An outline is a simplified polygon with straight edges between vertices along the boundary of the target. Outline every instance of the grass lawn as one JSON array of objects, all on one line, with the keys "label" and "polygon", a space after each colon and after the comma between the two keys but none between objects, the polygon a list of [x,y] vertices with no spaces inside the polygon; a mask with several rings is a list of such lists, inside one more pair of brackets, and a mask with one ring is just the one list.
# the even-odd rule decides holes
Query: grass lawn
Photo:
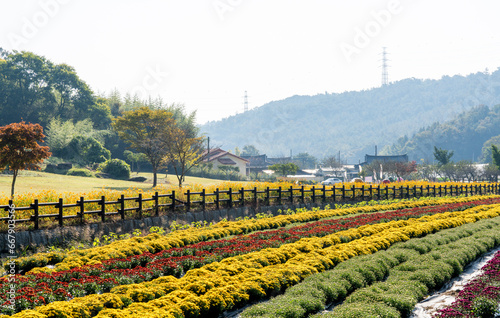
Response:
[{"label": "grass lawn", "polygon": [[[70,176],[34,171],[21,171],[16,181],[15,188],[16,193],[29,192],[36,192],[42,190],[54,190],[60,192],[70,191],[71,192],[86,192],[104,188],[114,190],[125,190],[131,188],[138,188],[147,190],[152,188],[153,173],[133,173],[130,177],[141,176],[148,178],[145,182],[134,182],[122,180]],[[193,184],[210,185],[217,184],[224,181],[220,180],[192,177],[186,177],[183,185],[189,186]],[[12,179],[11,175],[0,174],[0,195],[10,195]],[[175,175],[168,175],[166,179],[164,172],[158,175],[158,185],[177,187],[178,181]]]}]

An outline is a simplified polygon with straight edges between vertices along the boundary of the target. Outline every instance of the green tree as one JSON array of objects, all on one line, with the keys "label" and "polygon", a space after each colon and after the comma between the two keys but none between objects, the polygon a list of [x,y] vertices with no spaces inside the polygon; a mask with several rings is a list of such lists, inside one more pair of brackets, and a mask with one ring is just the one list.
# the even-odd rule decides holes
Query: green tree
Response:
[{"label": "green tree", "polygon": [[88,85],[79,78],[73,68],[65,64],[55,65],[47,59],[29,52],[15,52],[13,53],[3,53],[0,65],[0,110],[1,116],[0,125],[20,121],[21,117],[31,122],[38,122],[45,126],[50,119],[59,116],[62,120],[75,119],[79,120],[89,118],[88,108],[94,104],[94,96]]},{"label": "green tree", "polygon": [[75,123],[71,120],[64,121],[59,118],[54,118],[49,123],[47,127],[47,135],[46,142],[55,157],[65,157],[67,149],[66,148],[73,139],[77,136],[92,137],[104,145],[104,136],[110,133],[108,130],[95,130],[93,127],[93,123],[89,118]]},{"label": "green tree", "polygon": [[130,163],[132,173],[134,170],[134,163],[136,166],[135,172],[138,173],[140,172],[140,164],[144,162],[148,162],[148,159],[146,155],[142,153],[136,153],[129,150],[125,150],[123,154],[124,154],[125,157],[127,162]]},{"label": "green tree", "polygon": [[104,162],[100,164],[98,170],[104,173],[108,174],[112,177],[118,179],[129,179],[130,177],[130,171],[131,173],[130,167],[125,161],[118,159],[112,159]]},{"label": "green tree", "polygon": [[153,187],[157,186],[157,174],[159,170],[165,163],[164,158],[168,155],[169,143],[175,122],[171,113],[163,109],[159,109],[153,110],[147,107],[142,107],[129,111],[125,111],[121,117],[113,119],[112,127],[120,137],[133,149],[137,152],[144,153],[148,159],[152,167],[153,173]]},{"label": "green tree", "polygon": [[244,156],[255,156],[259,155],[259,150],[253,145],[245,145],[242,150],[241,155]]},{"label": "green tree", "polygon": [[492,144],[491,146],[492,160],[493,164],[497,167],[500,168],[500,152],[497,146]]},{"label": "green tree", "polygon": [[65,159],[71,160],[80,164],[87,165],[95,163],[101,163],[107,160],[111,159],[111,154],[109,150],[103,147],[103,145],[93,137],[77,136],[71,140],[71,142],[61,151],[65,154],[61,157]]},{"label": "green tree", "polygon": [[274,171],[282,176],[285,176],[291,174],[295,174],[299,168],[295,163],[282,163],[280,164],[275,164],[268,167],[269,169]]},{"label": "green tree", "polygon": [[453,151],[449,151],[441,148],[436,148],[438,147],[434,146],[434,157],[440,166],[446,165],[451,162],[451,157],[452,157],[454,153]]},{"label": "green tree", "polygon": [[40,146],[39,143],[42,143],[44,138],[43,129],[39,124],[26,123],[23,121],[19,123],[13,123],[0,128],[0,167],[8,167],[8,169],[13,171],[13,178],[11,188],[11,197],[14,197],[16,180],[19,170],[39,170],[38,164],[51,155],[47,146]]},{"label": "green tree", "polygon": [[316,157],[313,156],[306,152],[305,152],[295,155],[293,159],[298,166],[302,169],[310,169],[315,168],[316,165],[318,161]]}]

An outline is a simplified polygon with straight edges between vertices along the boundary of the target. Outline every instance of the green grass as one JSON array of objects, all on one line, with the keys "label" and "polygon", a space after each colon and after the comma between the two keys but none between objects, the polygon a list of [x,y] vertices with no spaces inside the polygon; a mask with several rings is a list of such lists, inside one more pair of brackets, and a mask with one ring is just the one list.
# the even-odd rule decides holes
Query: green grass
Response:
[{"label": "green grass", "polygon": [[[34,192],[44,190],[53,190],[61,192],[69,191],[74,192],[86,192],[104,188],[114,190],[125,190],[131,188],[135,188],[147,190],[152,188],[153,173],[133,173],[130,177],[141,176],[148,178],[145,182],[134,182],[123,180],[70,176],[56,174],[36,171],[21,171],[16,181],[15,188],[16,193],[27,192]],[[183,185],[189,186],[194,184],[211,185],[223,182],[222,180],[200,178],[196,177],[186,177]],[[0,195],[10,195],[12,180],[12,175],[0,174]],[[166,179],[164,172],[158,175],[158,185],[177,187],[178,181],[175,175],[168,175]]]}]

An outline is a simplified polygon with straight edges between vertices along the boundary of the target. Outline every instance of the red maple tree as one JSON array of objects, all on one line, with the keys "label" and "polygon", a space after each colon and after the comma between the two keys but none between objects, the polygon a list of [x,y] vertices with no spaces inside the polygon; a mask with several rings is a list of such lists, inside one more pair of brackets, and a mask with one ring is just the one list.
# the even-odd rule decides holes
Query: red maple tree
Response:
[{"label": "red maple tree", "polygon": [[11,197],[14,198],[14,189],[19,170],[40,170],[38,164],[51,155],[47,146],[40,146],[39,143],[42,143],[45,136],[41,125],[28,123],[23,122],[10,124],[0,128],[0,167],[6,167],[13,172],[13,177],[11,191]]}]

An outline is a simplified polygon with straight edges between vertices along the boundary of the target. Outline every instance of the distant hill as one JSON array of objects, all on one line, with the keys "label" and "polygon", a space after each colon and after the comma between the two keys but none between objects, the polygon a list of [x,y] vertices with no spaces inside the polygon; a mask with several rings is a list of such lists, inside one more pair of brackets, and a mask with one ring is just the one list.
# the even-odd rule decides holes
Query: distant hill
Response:
[{"label": "distant hill", "polygon": [[407,153],[410,160],[418,160],[423,159],[430,162],[434,161],[434,146],[455,152],[452,158],[453,161],[468,160],[472,161],[491,162],[491,152],[490,147],[492,143],[499,145],[500,137],[500,104],[490,108],[484,105],[477,106],[456,116],[451,120],[441,123],[435,123],[427,127],[422,129],[410,138],[406,136],[399,138],[397,142],[385,148],[382,152],[386,154]]},{"label": "distant hill", "polygon": [[274,101],[244,113],[202,125],[201,130],[216,144],[229,150],[249,144],[253,145],[263,153],[273,156],[289,155],[291,149],[294,155],[305,151],[319,158],[335,155],[340,151],[342,158],[350,162],[356,162],[363,159],[365,153],[372,154],[376,144],[379,149],[396,142],[402,135],[410,136],[420,129],[436,122],[443,122],[478,105],[495,105],[500,103],[500,69],[490,74],[481,72],[464,76],[445,76],[438,80],[405,79],[379,88],[334,94],[320,94],[313,96],[294,96],[278,101]]}]

